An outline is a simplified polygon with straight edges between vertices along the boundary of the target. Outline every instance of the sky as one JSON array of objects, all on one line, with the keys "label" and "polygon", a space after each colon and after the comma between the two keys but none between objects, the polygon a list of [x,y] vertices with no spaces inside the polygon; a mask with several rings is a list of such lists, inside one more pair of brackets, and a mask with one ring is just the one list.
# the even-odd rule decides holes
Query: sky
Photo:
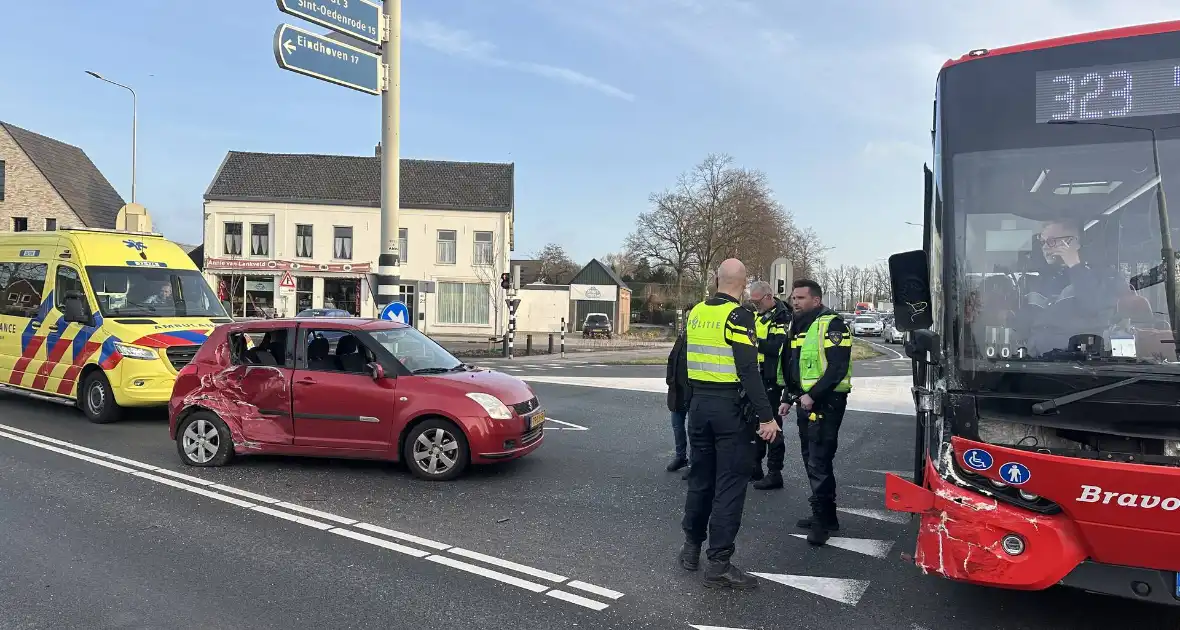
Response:
[{"label": "sky", "polygon": [[[921,247],[921,223],[922,163],[930,160],[931,103],[937,73],[942,64],[971,50],[1119,26],[1180,18],[1180,7],[1164,0],[954,0],[828,0],[822,3],[787,0],[403,0],[401,157],[516,164],[516,257],[527,257],[551,241],[562,245],[579,263],[619,250],[651,194],[667,188],[710,153],[729,153],[738,165],[765,171],[777,197],[801,227],[813,227],[828,248],[827,264],[872,265],[894,252]],[[82,147],[126,200],[131,200],[131,94],[84,74],[89,69],[135,89],[138,95],[137,201],[150,209],[159,230],[175,241],[196,244],[201,240],[202,197],[228,150],[371,155],[379,138],[379,98],[280,70],[271,51],[275,28],[282,22],[324,33],[264,0],[56,0],[12,3],[4,8],[5,36],[0,39],[0,120]]]}]

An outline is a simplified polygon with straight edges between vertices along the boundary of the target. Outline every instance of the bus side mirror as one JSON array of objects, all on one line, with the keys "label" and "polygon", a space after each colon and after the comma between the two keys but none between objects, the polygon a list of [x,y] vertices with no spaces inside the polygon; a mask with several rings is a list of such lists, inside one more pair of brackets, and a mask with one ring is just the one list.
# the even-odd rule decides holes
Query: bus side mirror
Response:
[{"label": "bus side mirror", "polygon": [[90,326],[92,317],[84,294],[78,291],[68,291],[65,296],[64,301],[64,310],[63,315],[66,322],[71,323],[79,323]]},{"label": "bus side mirror", "polygon": [[893,254],[888,260],[895,317],[895,326],[899,331],[908,332],[929,329],[933,325],[932,306],[928,264],[925,252],[921,250]]}]

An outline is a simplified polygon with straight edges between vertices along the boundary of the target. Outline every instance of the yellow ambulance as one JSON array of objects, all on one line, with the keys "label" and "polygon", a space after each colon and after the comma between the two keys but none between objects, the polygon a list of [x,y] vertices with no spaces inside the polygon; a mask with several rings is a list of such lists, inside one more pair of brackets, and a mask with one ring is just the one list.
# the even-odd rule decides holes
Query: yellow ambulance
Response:
[{"label": "yellow ambulance", "polygon": [[0,234],[0,388],[38,398],[77,405],[91,422],[106,423],[118,420],[124,408],[165,406],[170,397],[177,372],[190,361],[215,325],[231,321],[218,298],[187,254],[177,245],[156,234],[90,229],[66,229],[54,232]]}]

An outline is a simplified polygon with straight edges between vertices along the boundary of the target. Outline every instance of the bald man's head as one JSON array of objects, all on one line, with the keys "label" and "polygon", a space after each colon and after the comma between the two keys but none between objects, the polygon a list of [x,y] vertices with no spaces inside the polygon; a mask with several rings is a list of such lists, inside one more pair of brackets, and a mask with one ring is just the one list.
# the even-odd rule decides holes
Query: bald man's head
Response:
[{"label": "bald man's head", "polygon": [[722,262],[717,270],[718,291],[740,299],[744,292],[747,280],[746,266],[739,259],[731,258]]}]

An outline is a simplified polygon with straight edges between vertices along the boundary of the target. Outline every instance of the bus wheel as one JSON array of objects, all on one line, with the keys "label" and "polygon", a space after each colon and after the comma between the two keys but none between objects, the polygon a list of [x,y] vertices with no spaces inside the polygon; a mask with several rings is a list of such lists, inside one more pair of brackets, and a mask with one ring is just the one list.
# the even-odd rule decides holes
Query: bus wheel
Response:
[{"label": "bus wheel", "polygon": [[115,401],[109,381],[101,370],[95,370],[85,378],[78,392],[78,405],[90,422],[98,424],[105,424],[118,421],[121,411]]}]

